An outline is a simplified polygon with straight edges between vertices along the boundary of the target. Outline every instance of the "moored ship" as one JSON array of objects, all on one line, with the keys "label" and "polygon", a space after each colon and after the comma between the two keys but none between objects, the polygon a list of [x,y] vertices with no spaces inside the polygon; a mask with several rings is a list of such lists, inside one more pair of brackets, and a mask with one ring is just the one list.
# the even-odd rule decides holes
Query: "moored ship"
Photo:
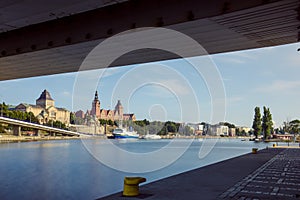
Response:
[{"label": "moored ship", "polygon": [[115,139],[138,139],[139,137],[139,133],[138,135],[136,131],[129,131],[123,128],[117,128],[113,130],[113,135]]}]

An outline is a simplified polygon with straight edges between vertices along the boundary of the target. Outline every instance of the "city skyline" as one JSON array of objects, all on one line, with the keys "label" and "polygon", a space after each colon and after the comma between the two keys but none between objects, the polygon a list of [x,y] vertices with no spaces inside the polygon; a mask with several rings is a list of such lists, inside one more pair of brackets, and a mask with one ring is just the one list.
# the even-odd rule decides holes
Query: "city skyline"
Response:
[{"label": "city skyline", "polygon": [[[64,107],[71,111],[91,109],[94,91],[98,90],[102,108],[113,109],[116,102],[120,98],[124,107],[124,112],[131,112],[136,114],[137,119],[162,120],[193,122],[210,122],[211,118],[212,101],[210,97],[210,93],[204,79],[200,76],[185,60],[178,59],[166,61],[98,70],[103,72],[101,79],[93,80],[96,88],[91,88],[82,97],[76,96],[81,105],[73,105],[72,100],[77,73],[71,73],[12,80],[1,81],[0,101],[15,105],[22,103],[33,103],[44,88],[50,92],[59,107]],[[226,101],[226,114],[224,120],[238,125],[251,127],[254,113],[254,108],[266,106],[270,108],[276,127],[282,125],[283,121],[299,118],[299,110],[297,106],[297,101],[300,97],[296,90],[300,85],[298,78],[300,72],[298,65],[300,59],[298,49],[299,43],[281,46],[212,55],[210,56],[211,62],[218,70],[223,81],[226,95],[222,101]],[[196,104],[198,105],[199,112],[192,113]],[[186,109],[189,114],[182,114],[181,107]],[[124,86],[134,88],[128,92]],[[138,88],[133,84],[140,83]],[[192,58],[201,61],[201,58]]]}]

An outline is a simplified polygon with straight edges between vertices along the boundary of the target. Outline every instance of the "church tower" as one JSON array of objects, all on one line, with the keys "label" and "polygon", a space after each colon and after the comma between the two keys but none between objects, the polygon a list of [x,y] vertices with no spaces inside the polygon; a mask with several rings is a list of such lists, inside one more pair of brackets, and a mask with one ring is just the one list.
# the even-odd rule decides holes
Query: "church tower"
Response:
[{"label": "church tower", "polygon": [[98,117],[99,119],[100,115],[100,102],[98,97],[98,93],[96,90],[95,94],[94,101],[93,99],[92,106],[91,115],[94,116]]},{"label": "church tower", "polygon": [[115,117],[115,120],[123,120],[123,107],[120,101],[121,100],[118,100],[117,105],[115,107],[115,115],[114,113]]},{"label": "church tower", "polygon": [[48,108],[52,106],[53,108],[54,106],[54,101],[51,97],[50,93],[45,89],[40,96],[36,101],[36,105],[39,106],[41,106],[43,108]]}]

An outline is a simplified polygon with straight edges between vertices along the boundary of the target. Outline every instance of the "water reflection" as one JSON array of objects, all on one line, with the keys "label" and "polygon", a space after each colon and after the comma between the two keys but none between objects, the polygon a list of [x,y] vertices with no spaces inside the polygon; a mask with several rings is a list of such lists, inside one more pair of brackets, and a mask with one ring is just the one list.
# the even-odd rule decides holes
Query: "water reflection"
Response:
[{"label": "water reflection", "polygon": [[[196,139],[184,154],[175,162],[168,166],[159,170],[147,173],[126,173],[108,167],[96,159],[88,152],[83,144],[79,139],[72,141],[49,141],[22,143],[0,144],[0,154],[1,158],[0,167],[0,194],[1,200],[6,199],[95,199],[117,191],[122,190],[123,178],[129,175],[141,176],[146,177],[149,182],[202,166],[240,155],[251,152],[252,147],[263,148],[271,144],[248,142],[237,140],[221,140],[217,142],[212,151],[205,157],[199,160],[198,155],[202,142]],[[163,147],[167,147],[169,140],[151,141],[138,141],[125,143],[113,140],[114,144],[127,151],[138,153],[144,153],[156,151]],[[90,140],[91,148],[97,149],[102,146],[100,153],[106,154],[111,158],[125,165],[126,163],[121,156],[112,152],[105,148],[107,140]],[[168,147],[171,150],[181,149],[185,141],[179,141],[176,146]],[[139,163],[137,159],[135,163],[142,168],[150,163]],[[148,162],[158,163],[163,161],[154,158]]]}]

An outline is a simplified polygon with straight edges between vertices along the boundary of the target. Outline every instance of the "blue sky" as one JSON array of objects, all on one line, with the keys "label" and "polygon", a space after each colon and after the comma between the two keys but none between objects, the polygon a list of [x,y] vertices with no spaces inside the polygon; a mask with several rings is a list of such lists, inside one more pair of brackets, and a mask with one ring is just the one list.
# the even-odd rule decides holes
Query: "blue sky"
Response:
[{"label": "blue sky", "polygon": [[[83,86],[87,81],[78,82],[79,73],[72,73],[13,80],[0,82],[0,101],[15,105],[24,102],[33,104],[43,90],[47,89],[55,100],[56,106],[66,108],[72,111],[90,109],[95,87],[98,90],[102,108],[113,109],[118,99],[122,102],[125,112],[135,113],[138,119],[163,120],[194,122],[199,122],[203,121],[215,123],[211,116],[219,109],[213,106],[213,102],[221,101],[226,103],[226,113],[223,119],[237,125],[252,126],[254,106],[266,106],[270,108],[276,126],[280,126],[285,121],[300,118],[300,111],[299,104],[300,94],[299,90],[300,86],[300,54],[298,50],[300,43],[281,46],[220,54],[192,59],[197,61],[197,66],[192,66],[186,61],[181,59],[115,68],[104,69],[85,73],[85,78],[92,74],[103,73],[101,77],[97,76],[86,80],[93,86],[81,93],[74,93],[74,87]],[[205,78],[201,74],[202,67],[207,65],[219,71],[219,76],[212,73],[212,79],[222,78],[225,96],[213,100],[211,92],[216,88],[210,82],[209,86]],[[223,91],[217,91],[219,95]]]}]

